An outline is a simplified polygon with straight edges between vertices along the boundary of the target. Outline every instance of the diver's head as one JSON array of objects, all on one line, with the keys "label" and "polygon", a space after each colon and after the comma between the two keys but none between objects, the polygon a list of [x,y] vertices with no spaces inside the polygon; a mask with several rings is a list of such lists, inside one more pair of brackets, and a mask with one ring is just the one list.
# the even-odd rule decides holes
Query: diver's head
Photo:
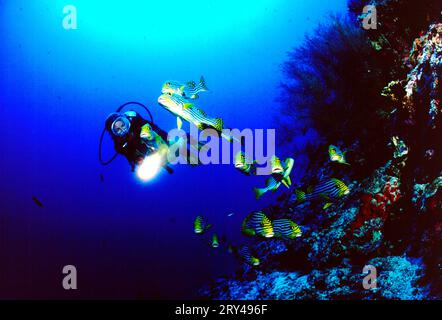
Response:
[{"label": "diver's head", "polygon": [[111,113],[106,120],[106,129],[114,136],[118,137],[122,137],[126,136],[129,132],[130,126],[131,124],[129,120],[124,114],[116,113]]}]

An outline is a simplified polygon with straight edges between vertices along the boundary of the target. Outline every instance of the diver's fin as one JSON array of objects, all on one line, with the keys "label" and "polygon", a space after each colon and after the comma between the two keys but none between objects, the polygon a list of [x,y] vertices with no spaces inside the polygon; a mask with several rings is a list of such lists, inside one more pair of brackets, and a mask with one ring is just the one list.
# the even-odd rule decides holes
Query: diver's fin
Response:
[{"label": "diver's fin", "polygon": [[177,117],[177,128],[180,130],[182,127],[182,123],[183,125],[181,118],[179,117]]},{"label": "diver's fin", "polygon": [[184,84],[183,86],[182,86],[178,89],[182,92],[184,92],[185,88]]},{"label": "diver's fin", "polygon": [[193,99],[198,99],[199,97],[199,95],[197,94],[193,94],[193,96],[192,94],[190,98]]},{"label": "diver's fin", "polygon": [[209,89],[207,88],[205,80],[203,76],[201,76],[199,84],[200,90],[201,91],[209,91]]},{"label": "diver's fin", "polygon": [[191,103],[184,103],[183,106],[185,109],[189,109],[193,107],[195,105]]},{"label": "diver's fin", "polygon": [[333,203],[330,202],[326,203],[323,207],[324,211],[325,210],[331,206],[332,204]]}]

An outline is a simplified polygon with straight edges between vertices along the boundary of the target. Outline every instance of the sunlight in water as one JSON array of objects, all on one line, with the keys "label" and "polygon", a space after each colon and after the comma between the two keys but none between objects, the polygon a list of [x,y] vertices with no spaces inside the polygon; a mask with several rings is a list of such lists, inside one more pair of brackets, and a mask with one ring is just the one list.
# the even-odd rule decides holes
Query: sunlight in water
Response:
[{"label": "sunlight in water", "polygon": [[178,43],[187,46],[191,45],[191,41],[206,41],[207,39],[246,31],[267,14],[268,7],[275,7],[275,0],[244,0],[240,1],[232,0],[215,1],[199,0],[187,1],[177,0],[155,1],[130,0],[126,1],[112,2],[100,0],[95,1],[77,0],[71,2],[78,9],[78,29],[86,32],[95,38],[111,39],[116,42],[125,41],[144,41],[152,45],[174,46]]}]

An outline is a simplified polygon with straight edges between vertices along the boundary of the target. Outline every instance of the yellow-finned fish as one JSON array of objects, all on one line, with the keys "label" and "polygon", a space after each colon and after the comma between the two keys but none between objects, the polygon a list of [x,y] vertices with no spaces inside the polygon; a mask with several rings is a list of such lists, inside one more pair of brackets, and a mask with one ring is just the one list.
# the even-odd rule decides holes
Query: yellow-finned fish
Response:
[{"label": "yellow-finned fish", "polygon": [[254,212],[245,218],[242,225],[242,230],[244,234],[251,236],[259,235],[265,238],[270,238],[274,236],[273,226],[269,218],[262,212],[258,211],[259,212]]},{"label": "yellow-finned fish", "polygon": [[342,152],[340,148],[336,146],[332,145],[330,145],[328,151],[330,159],[330,161],[335,162],[342,164],[349,165],[349,163],[347,163],[345,158],[346,154],[346,152]]},{"label": "yellow-finned fish", "polygon": [[244,152],[240,151],[235,155],[235,162],[234,164],[236,169],[247,175],[249,175],[253,173],[255,169],[254,170],[254,166],[255,162],[250,160],[246,155]]},{"label": "yellow-finned fish", "polygon": [[181,130],[182,128],[182,121],[180,117],[177,117],[177,129]]},{"label": "yellow-finned fish", "polygon": [[[159,104],[163,106],[167,110],[174,114],[179,120],[181,118],[193,124],[201,130],[208,128],[212,128],[221,133],[223,129],[223,120],[220,118],[211,118],[206,115],[203,111],[197,108],[194,104],[189,102],[179,95],[174,93],[166,93],[161,95],[158,99]],[[178,127],[180,127],[180,124],[178,119]]]},{"label": "yellow-finned fish", "polygon": [[273,155],[271,159],[271,166],[272,174],[283,174],[284,170],[284,169],[279,158],[277,156]]},{"label": "yellow-finned fish", "polygon": [[270,177],[266,182],[266,186],[263,188],[254,188],[254,191],[256,199],[260,199],[264,194],[270,191],[271,191],[275,192],[279,187],[281,184],[281,182],[277,181],[274,177]]},{"label": "yellow-finned fish", "polygon": [[268,192],[271,191],[275,192],[279,187],[282,183],[283,184],[288,187],[290,187],[291,183],[290,175],[292,171],[294,163],[294,159],[290,158],[287,158],[285,162],[284,171],[283,175],[277,174],[272,175],[266,182],[266,187],[262,188],[254,188],[255,196],[258,199]]},{"label": "yellow-finned fish", "polygon": [[211,245],[213,248],[218,248],[219,246],[219,240],[217,234],[214,233],[212,236],[212,240]]},{"label": "yellow-finned fish", "polygon": [[194,221],[194,232],[197,234],[202,234],[208,230],[212,225],[207,223],[207,220],[205,219],[201,216],[197,216]]},{"label": "yellow-finned fish", "polygon": [[350,193],[350,189],[345,183],[338,179],[332,177],[332,179],[321,182],[309,192],[304,192],[300,190],[294,190],[297,200],[297,202],[300,203],[320,198],[327,200],[327,202],[323,209],[327,208],[331,205],[331,201],[339,199]]},{"label": "yellow-finned fish", "polygon": [[295,223],[289,219],[277,219],[279,220],[274,220],[272,223],[275,234],[275,237],[281,237],[284,239],[294,239],[298,237],[301,237],[302,233],[301,228]]},{"label": "yellow-finned fish", "polygon": [[248,264],[252,266],[257,266],[260,264],[260,260],[256,257],[252,255],[250,250],[249,247],[245,246],[244,246],[238,250],[238,253],[241,258]]},{"label": "yellow-finned fish", "polygon": [[154,132],[150,125],[147,123],[141,127],[140,137],[144,139],[151,140],[154,138]]},{"label": "yellow-finned fish", "polygon": [[290,176],[291,173],[294,165],[294,159],[292,158],[287,158],[284,163],[284,169],[281,181],[288,189],[291,185],[292,184]]},{"label": "yellow-finned fish", "polygon": [[188,82],[184,83],[179,81],[166,81],[162,88],[162,93],[166,93],[177,94],[187,99],[198,99],[199,97],[198,93],[205,92],[209,91],[206,85],[205,79],[202,75],[198,84],[193,81]]}]

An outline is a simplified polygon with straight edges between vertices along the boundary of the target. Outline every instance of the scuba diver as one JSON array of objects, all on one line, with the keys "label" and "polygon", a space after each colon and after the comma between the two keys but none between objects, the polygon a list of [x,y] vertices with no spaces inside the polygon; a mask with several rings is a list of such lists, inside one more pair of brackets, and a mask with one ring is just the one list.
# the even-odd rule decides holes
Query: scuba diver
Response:
[{"label": "scuba diver", "polygon": [[[112,162],[118,154],[125,156],[134,172],[137,165],[138,166],[142,164],[144,159],[150,155],[158,152],[164,159],[162,166],[170,173],[174,171],[167,165],[165,160],[168,150],[167,133],[156,125],[154,123],[151,114],[147,108],[140,103],[134,102],[130,102],[123,105],[108,116],[105,122],[105,127],[100,138],[99,159],[102,164],[106,165]],[[111,135],[116,153],[109,161],[102,161],[101,150],[102,141],[105,131]],[[121,112],[124,107],[133,104],[143,107],[149,114],[151,121],[146,120],[138,113],[132,110]]]}]

